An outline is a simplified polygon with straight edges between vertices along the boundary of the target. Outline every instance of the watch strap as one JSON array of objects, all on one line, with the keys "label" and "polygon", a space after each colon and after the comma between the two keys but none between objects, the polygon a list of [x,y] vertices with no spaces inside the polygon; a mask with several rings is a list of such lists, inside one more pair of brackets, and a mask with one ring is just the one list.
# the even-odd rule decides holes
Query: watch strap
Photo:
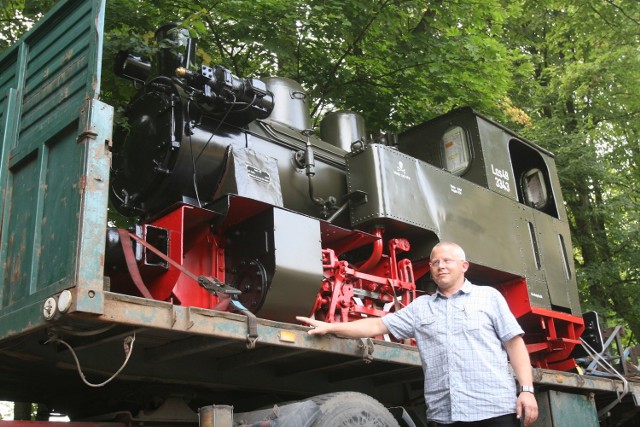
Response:
[{"label": "watch strap", "polygon": [[525,392],[534,393],[534,387],[532,386],[520,386],[519,389],[519,393]]}]

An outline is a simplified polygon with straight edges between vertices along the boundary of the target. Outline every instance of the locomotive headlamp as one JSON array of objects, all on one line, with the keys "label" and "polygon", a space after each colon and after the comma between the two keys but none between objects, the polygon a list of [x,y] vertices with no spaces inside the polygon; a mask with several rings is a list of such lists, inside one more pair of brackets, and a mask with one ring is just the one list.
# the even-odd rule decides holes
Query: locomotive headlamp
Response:
[{"label": "locomotive headlamp", "polygon": [[117,54],[114,64],[114,72],[117,76],[129,79],[130,80],[140,82],[145,82],[150,73],[151,63],[126,51],[122,51]]}]

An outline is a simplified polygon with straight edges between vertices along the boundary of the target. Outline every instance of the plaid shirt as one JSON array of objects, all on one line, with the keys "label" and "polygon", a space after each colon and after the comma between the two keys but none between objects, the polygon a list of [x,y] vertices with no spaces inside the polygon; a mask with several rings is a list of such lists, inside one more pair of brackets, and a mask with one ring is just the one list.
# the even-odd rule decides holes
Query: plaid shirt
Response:
[{"label": "plaid shirt", "polygon": [[488,286],[476,286],[465,280],[463,287],[449,299],[439,292],[432,295],[419,297],[405,308],[381,318],[389,330],[397,339],[415,338],[422,360],[425,379],[424,388],[428,419],[440,423],[450,423],[458,421],[476,421],[516,412],[516,396],[515,381],[508,368],[508,358],[502,343],[524,333],[509,309],[505,299],[496,289]]}]

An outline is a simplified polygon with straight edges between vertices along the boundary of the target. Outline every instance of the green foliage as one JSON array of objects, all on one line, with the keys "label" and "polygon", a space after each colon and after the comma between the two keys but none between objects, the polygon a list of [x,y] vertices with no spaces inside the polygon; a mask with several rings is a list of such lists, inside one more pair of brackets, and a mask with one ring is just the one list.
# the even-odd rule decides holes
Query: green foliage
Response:
[{"label": "green foliage", "polygon": [[569,6],[564,1],[523,1],[525,13],[512,23],[513,45],[521,48],[534,66],[534,73],[520,77],[517,91],[511,98],[533,118],[533,124],[524,133],[555,152],[571,225],[582,300],[585,309],[595,309],[612,322],[624,319],[636,337],[640,336],[640,278],[637,267],[640,243],[638,235],[638,122],[640,94],[637,27],[640,22],[640,5],[634,1],[597,0]]},{"label": "green foliage", "polygon": [[[253,1],[159,1],[157,7],[164,13],[163,17],[139,0],[119,0],[110,3],[107,26],[110,42],[119,48],[129,45],[145,50],[144,42],[159,24],[168,20],[180,21],[198,40],[200,60],[206,65],[221,64],[241,76],[278,76],[291,78],[301,83],[313,101],[312,112],[316,121],[330,109],[350,109],[363,113],[370,129],[397,130],[423,121],[457,106],[470,105],[489,114],[503,116],[501,104],[512,84],[510,74],[514,58],[520,55],[500,42],[503,27],[511,12],[495,0],[482,2],[482,8],[470,1],[392,1],[388,0],[314,1],[267,0]],[[113,89],[114,97],[119,97],[122,89]],[[113,53],[104,56],[109,60]]]},{"label": "green foliage", "polygon": [[24,32],[30,28],[42,16],[42,12],[48,10],[55,4],[55,0],[0,0],[0,55],[6,49],[14,44]]}]

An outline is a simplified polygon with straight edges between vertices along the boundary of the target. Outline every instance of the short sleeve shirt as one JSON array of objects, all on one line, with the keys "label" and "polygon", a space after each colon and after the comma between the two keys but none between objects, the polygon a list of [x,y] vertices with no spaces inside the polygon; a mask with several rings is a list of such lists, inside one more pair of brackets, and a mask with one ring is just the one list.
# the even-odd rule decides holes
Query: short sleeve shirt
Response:
[{"label": "short sleeve shirt", "polygon": [[503,344],[513,338],[524,333],[511,312],[502,294],[494,288],[487,286],[476,286],[465,280],[463,287],[451,297],[446,297],[439,292],[419,297],[403,309],[382,318],[385,325],[397,339],[415,338],[422,361],[425,379],[424,388],[428,419],[440,423],[477,421],[516,412],[516,398],[515,381],[509,370],[507,354]]}]

